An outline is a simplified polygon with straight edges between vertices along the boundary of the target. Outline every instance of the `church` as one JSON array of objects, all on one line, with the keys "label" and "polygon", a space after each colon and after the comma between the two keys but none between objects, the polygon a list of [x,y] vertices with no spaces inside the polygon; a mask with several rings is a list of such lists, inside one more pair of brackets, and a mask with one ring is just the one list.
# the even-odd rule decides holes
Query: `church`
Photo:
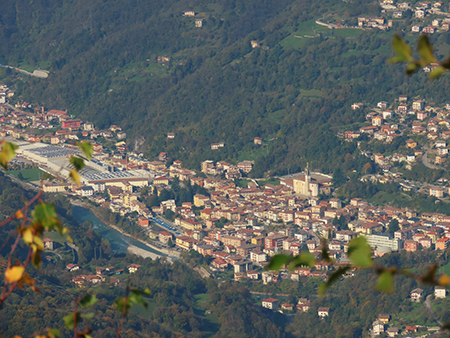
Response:
[{"label": "church", "polygon": [[309,197],[315,197],[321,194],[327,194],[331,193],[331,176],[318,173],[311,175],[308,164],[304,172],[305,173],[300,174],[293,179],[293,185],[295,193]]}]

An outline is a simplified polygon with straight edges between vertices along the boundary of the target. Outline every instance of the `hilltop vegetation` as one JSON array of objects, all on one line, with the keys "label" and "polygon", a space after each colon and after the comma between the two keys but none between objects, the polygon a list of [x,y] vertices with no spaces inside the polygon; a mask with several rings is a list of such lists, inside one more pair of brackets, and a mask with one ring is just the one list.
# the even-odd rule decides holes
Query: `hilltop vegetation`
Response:
[{"label": "hilltop vegetation", "polygon": [[[449,77],[429,83],[422,74],[407,80],[398,66],[387,65],[386,60],[390,55],[390,40],[393,32],[340,30],[315,30],[314,20],[338,13],[343,18],[377,14],[377,3],[367,0],[346,2],[298,0],[268,1],[173,1],[156,2],[141,1],[96,1],[86,2],[70,0],[63,3],[50,0],[27,3],[6,4],[0,16],[0,62],[31,69],[39,66],[50,71],[50,78],[43,80],[21,76],[20,81],[4,73],[16,86],[18,99],[39,103],[52,108],[68,109],[69,113],[92,121],[101,128],[117,123],[126,129],[131,146],[137,138],[144,142],[142,149],[150,158],[165,150],[173,157],[183,160],[188,167],[195,168],[205,159],[235,161],[245,159],[256,160],[254,174],[294,172],[309,162],[313,168],[328,172],[339,166],[347,153],[357,156],[354,145],[344,145],[334,135],[338,127],[363,121],[364,115],[349,109],[351,102],[392,99],[400,94],[419,95],[440,102],[446,100]],[[433,41],[437,46],[448,46],[448,34],[442,34]],[[224,141],[226,146],[220,150],[210,151],[210,143]],[[256,136],[262,137],[265,143],[262,148],[254,146],[251,140]],[[172,60],[164,64],[157,63],[157,56],[166,55]],[[250,40],[257,40],[269,49],[251,47]],[[196,18],[181,16],[185,10],[196,10]],[[203,28],[195,28],[195,18],[203,19]],[[175,140],[167,140],[167,132],[176,132]]]}]

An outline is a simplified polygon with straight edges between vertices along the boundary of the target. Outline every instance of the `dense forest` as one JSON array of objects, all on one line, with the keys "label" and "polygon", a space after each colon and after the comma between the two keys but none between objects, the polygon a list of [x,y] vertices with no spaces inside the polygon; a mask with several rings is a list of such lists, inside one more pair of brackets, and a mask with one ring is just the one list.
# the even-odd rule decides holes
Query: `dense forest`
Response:
[{"label": "dense forest", "polygon": [[[110,0],[106,1],[46,0],[29,3],[21,1],[5,4],[0,15],[0,63],[32,69],[39,67],[51,71],[48,79],[38,79],[15,74],[3,69],[0,75],[17,91],[17,99],[42,104],[49,108],[67,109],[69,113],[94,122],[100,129],[116,123],[128,131],[130,146],[138,145],[150,158],[165,150],[174,158],[183,160],[186,166],[196,169],[204,159],[236,161],[246,159],[257,160],[252,176],[299,171],[309,161],[312,168],[329,172],[341,165],[346,153],[356,157],[355,147],[341,142],[335,135],[340,128],[364,121],[364,113],[350,110],[351,103],[360,101],[374,103],[378,100],[392,100],[400,94],[418,95],[438,103],[446,101],[449,76],[433,82],[426,81],[424,73],[407,79],[399,66],[385,63],[391,54],[390,43],[393,32],[366,31],[346,36],[337,30],[313,35],[299,43],[288,43],[297,31],[314,24],[314,20],[335,14],[349,20],[359,15],[377,15],[378,4],[370,0],[354,0],[346,2],[299,0],[237,2],[233,0],[221,1],[167,1],[161,2]],[[448,49],[450,34],[446,33],[433,38],[440,57]],[[203,27],[195,28],[194,18],[181,15],[188,10],[194,10],[203,22]],[[225,147],[219,150],[210,151],[210,143],[224,141]],[[254,136],[262,137],[265,143],[263,147],[252,145]],[[157,62],[157,56],[168,55],[171,61],[163,65]],[[257,40],[269,49],[251,47],[250,40]],[[168,141],[166,132],[175,132],[176,138]]]}]

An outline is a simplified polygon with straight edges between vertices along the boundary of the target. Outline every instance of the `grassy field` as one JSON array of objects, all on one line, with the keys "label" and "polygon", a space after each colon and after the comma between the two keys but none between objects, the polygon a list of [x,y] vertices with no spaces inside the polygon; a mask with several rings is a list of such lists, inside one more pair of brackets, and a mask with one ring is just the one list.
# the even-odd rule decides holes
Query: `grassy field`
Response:
[{"label": "grassy field", "polygon": [[443,273],[447,275],[450,275],[450,263],[447,264],[439,268],[439,273]]},{"label": "grassy field", "polygon": [[56,231],[49,231],[51,232],[46,232],[45,237],[48,238],[49,238],[58,243],[63,244],[66,242],[66,237],[60,234]]},{"label": "grassy field", "polygon": [[198,315],[202,317],[203,321],[203,326],[202,331],[205,331],[203,337],[212,337],[216,334],[220,327],[219,321],[218,317],[212,314],[206,314],[206,310],[212,310],[208,308],[209,294],[196,294],[195,299],[194,312]]},{"label": "grassy field", "polygon": [[310,97],[323,97],[324,95],[322,91],[320,90],[315,89],[307,90],[302,89],[300,90],[300,94],[301,96]]},{"label": "grassy field", "polygon": [[427,320],[423,315],[426,310],[424,303],[411,303],[410,305],[414,308],[410,311],[400,312],[398,315],[393,317],[392,324],[395,325],[428,325],[433,327],[434,323]]},{"label": "grassy field", "polygon": [[280,180],[265,180],[263,181],[258,181],[259,185],[262,187],[266,185],[267,184],[278,185],[280,184]]},{"label": "grassy field", "polygon": [[239,180],[238,182],[238,186],[242,188],[248,188],[248,182],[250,181],[244,180]]},{"label": "grassy field", "polygon": [[350,37],[355,37],[360,36],[363,32],[362,30],[358,29],[347,28],[343,28],[341,29],[334,29],[333,32],[333,36]]},{"label": "grassy field", "polygon": [[44,174],[46,174],[45,172],[37,168],[31,168],[33,169],[14,170],[8,171],[8,174],[12,175],[18,178],[19,174],[20,173],[21,173],[25,182],[35,181],[39,181]]}]

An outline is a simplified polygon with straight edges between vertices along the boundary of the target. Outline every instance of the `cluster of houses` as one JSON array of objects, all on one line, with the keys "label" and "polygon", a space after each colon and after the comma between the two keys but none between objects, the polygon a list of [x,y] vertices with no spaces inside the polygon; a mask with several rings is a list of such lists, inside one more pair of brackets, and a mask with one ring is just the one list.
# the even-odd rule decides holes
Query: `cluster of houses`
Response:
[{"label": "cluster of houses", "polygon": [[[399,327],[390,325],[391,317],[389,314],[379,314],[378,318],[372,323],[372,331],[371,329],[372,336],[386,335],[389,337],[395,337],[401,335],[403,336],[414,337],[418,331],[418,325],[406,325],[400,329]],[[416,288],[410,292],[410,298],[411,302],[421,302],[424,298],[424,290],[420,288]],[[434,293],[434,299],[443,299],[447,297],[447,288],[440,286],[435,286]],[[427,330],[433,332],[439,330],[439,327],[428,327]]]},{"label": "cluster of houses", "polygon": [[[196,19],[195,20],[195,26],[196,28],[200,28],[203,27],[204,22],[203,19],[198,18]],[[183,12],[183,16],[186,17],[194,17],[196,16],[196,12],[192,10],[187,11]]]},{"label": "cluster of houses", "polygon": [[[113,276],[121,275],[124,273],[124,269],[116,269],[112,266],[107,267],[97,267],[94,275],[86,275],[82,274],[74,276],[71,280],[75,285],[77,287],[83,287],[100,283],[108,282],[116,286],[120,284],[119,279]],[[137,271],[141,268],[141,265],[135,264],[131,264],[127,266],[127,268],[129,274],[135,273]],[[80,270],[80,266],[77,264],[68,264],[65,271],[72,272]]]},{"label": "cluster of houses", "polygon": [[2,104],[6,103],[8,98],[10,98],[14,96],[14,91],[10,90],[7,85],[4,84],[0,84],[0,104]]},{"label": "cluster of houses", "polygon": [[382,7],[380,16],[374,17],[368,17],[364,16],[358,17],[358,26],[363,27],[378,28],[382,30],[388,30],[398,23],[404,22],[408,15],[404,12],[412,13],[412,17],[413,23],[410,28],[412,33],[423,33],[432,34],[438,32],[448,32],[450,23],[450,13],[448,13],[448,4],[446,5],[441,1],[430,2],[428,1],[422,1],[414,3],[408,2],[398,2],[395,0],[384,0],[380,3],[381,9]]},{"label": "cluster of houses", "polygon": [[[56,145],[62,144],[67,142],[71,143],[83,139],[97,140],[98,139],[112,139],[122,140],[126,139],[126,133],[122,131],[120,127],[112,126],[107,130],[97,130],[91,122],[82,122],[81,120],[72,118],[66,111],[56,110],[52,110],[46,111],[44,107],[40,106],[33,107],[27,103],[15,105],[20,110],[11,110],[6,104],[0,105],[0,137],[10,136],[16,139],[21,139],[32,143],[41,142]],[[93,143],[94,151],[100,153],[103,149],[102,144]],[[124,142],[116,144],[116,149],[126,151],[127,148]],[[49,130],[49,132],[43,133],[44,130]],[[35,132],[28,130],[36,130]]]},{"label": "cluster of houses", "polygon": [[[447,141],[450,137],[450,104],[446,104],[445,107],[437,107],[426,105],[426,101],[421,99],[411,100],[405,95],[401,95],[396,103],[390,104],[384,101],[378,102],[376,107],[368,109],[366,115],[367,125],[360,126],[358,130],[351,130],[339,132],[338,136],[342,137],[349,141],[357,140],[365,134],[368,138],[389,144],[393,142],[396,137],[403,136],[409,137],[404,144],[404,153],[384,154],[376,153],[370,157],[383,169],[388,170],[398,163],[406,162],[406,169],[411,169],[413,164],[418,162],[423,156],[427,156],[424,160],[431,162],[436,166],[441,166],[446,163],[449,151],[449,146]],[[355,103],[350,107],[354,110],[365,109],[364,103]],[[427,154],[427,144],[430,149]]]},{"label": "cluster of houses", "polygon": [[[282,311],[291,312],[295,311],[300,312],[308,312],[311,306],[310,301],[306,298],[299,298],[297,305],[292,304],[288,303],[281,303],[280,305],[280,300],[275,298],[270,297],[266,299],[262,300],[262,307],[270,310],[284,312]],[[317,311],[320,318],[323,318],[329,316],[330,307],[319,307]]]},{"label": "cluster of houses", "polygon": [[[222,272],[232,268],[234,272],[234,279],[260,280],[265,284],[288,278],[295,281],[301,278],[317,277],[326,278],[332,268],[326,264],[318,263],[312,268],[298,268],[288,275],[282,272],[264,271],[260,269],[270,257],[280,252],[295,255],[306,248],[319,258],[322,250],[322,244],[317,234],[328,239],[328,249],[331,255],[343,264],[349,262],[346,254],[349,241],[357,236],[365,236],[374,250],[374,255],[382,255],[389,252],[404,250],[413,252],[422,248],[444,250],[450,246],[450,216],[439,214],[424,213],[420,216],[414,211],[383,206],[375,207],[358,198],[353,198],[347,206],[338,199],[321,200],[316,196],[304,195],[304,190],[295,190],[295,181],[305,182],[305,175],[301,174],[291,180],[281,181],[280,185],[267,185],[262,188],[240,188],[228,181],[196,178],[192,183],[202,185],[210,191],[210,196],[194,195],[194,205],[199,211],[199,215],[191,211],[192,203],[184,203],[181,207],[177,207],[174,200],[165,201],[151,210],[155,213],[162,213],[169,208],[176,213],[175,224],[184,229],[184,234],[175,237],[175,243],[178,248],[188,251],[193,250],[204,256],[209,256],[213,259],[210,265],[211,271]],[[393,234],[386,233],[389,224],[394,218],[398,221],[400,229]],[[278,230],[268,231],[268,225],[278,224]],[[349,229],[343,230],[338,223],[342,219]],[[220,224],[221,219],[225,219],[225,223]]]},{"label": "cluster of houses", "polygon": [[242,173],[248,174],[252,169],[255,161],[244,161],[240,162],[236,165],[233,165],[224,161],[220,161],[216,162],[209,160],[201,162],[201,171],[207,175],[220,175],[224,174],[227,180],[231,180],[242,177]]}]

